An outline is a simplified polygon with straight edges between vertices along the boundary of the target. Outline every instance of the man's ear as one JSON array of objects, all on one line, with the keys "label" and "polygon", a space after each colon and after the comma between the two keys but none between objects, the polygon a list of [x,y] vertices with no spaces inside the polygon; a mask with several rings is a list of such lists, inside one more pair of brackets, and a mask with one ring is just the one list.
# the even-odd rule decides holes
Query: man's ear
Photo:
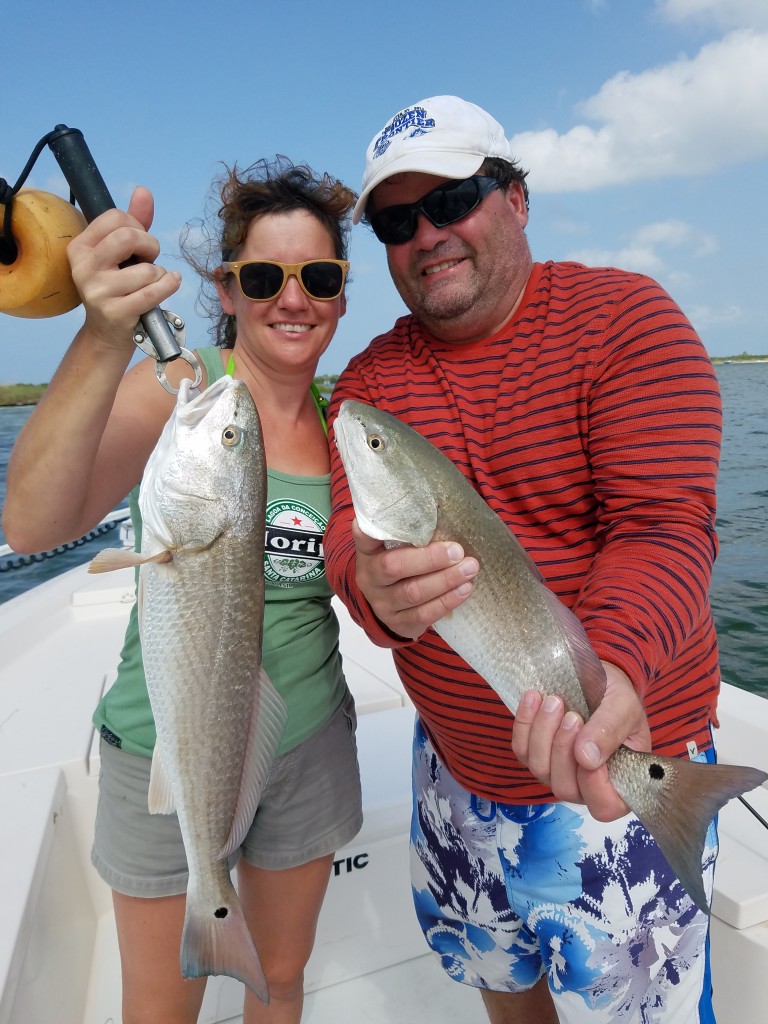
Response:
[{"label": "man's ear", "polygon": [[528,210],[522,185],[519,181],[511,181],[506,191],[505,197],[512,207],[515,215],[523,228],[528,224]]}]

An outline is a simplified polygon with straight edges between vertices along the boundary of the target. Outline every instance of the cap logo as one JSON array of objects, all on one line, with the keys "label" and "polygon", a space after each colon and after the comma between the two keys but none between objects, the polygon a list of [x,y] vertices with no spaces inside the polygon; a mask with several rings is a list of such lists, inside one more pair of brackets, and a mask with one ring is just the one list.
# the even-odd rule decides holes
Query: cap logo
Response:
[{"label": "cap logo", "polygon": [[426,110],[422,107],[412,107],[404,110],[397,114],[393,119],[383,130],[381,134],[375,141],[373,151],[373,159],[377,158],[383,155],[389,147],[394,138],[408,131],[408,138],[426,134],[428,130],[435,127],[435,119],[427,116]]}]

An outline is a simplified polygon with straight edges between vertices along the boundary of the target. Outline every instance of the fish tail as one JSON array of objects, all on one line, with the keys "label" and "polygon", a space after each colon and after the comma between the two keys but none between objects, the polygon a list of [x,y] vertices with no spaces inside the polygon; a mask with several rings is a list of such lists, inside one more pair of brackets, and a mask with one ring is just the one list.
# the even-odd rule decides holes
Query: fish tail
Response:
[{"label": "fish tail", "polygon": [[188,891],[186,912],[181,944],[181,971],[184,978],[194,978],[211,975],[227,975],[244,983],[265,1005],[269,1004],[268,984],[255,946],[234,888],[217,907],[207,906],[200,900],[195,899],[193,891]]},{"label": "fish tail", "polygon": [[753,768],[722,764],[706,764],[685,759],[667,758],[620,748],[609,763],[610,776],[621,796],[651,834],[671,867],[695,904],[704,914],[709,914],[709,902],[703,885],[702,862],[708,828],[717,813],[730,799],[756,787],[768,779],[766,772]]}]

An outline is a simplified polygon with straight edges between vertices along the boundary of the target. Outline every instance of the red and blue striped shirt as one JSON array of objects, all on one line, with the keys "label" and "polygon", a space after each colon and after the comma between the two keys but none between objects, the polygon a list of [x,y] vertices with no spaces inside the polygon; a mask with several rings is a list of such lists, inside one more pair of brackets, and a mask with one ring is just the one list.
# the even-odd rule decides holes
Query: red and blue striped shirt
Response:
[{"label": "red and blue striped shirt", "polygon": [[[551,590],[578,615],[599,657],[625,670],[643,699],[657,752],[684,757],[689,742],[708,748],[719,686],[718,652],[708,593],[716,551],[715,492],[721,437],[721,406],[716,375],[699,337],[671,297],[653,279],[620,270],[551,262],[535,265],[514,318],[492,337],[466,344],[442,343],[408,315],[351,361],[334,390],[330,411],[331,423],[343,398],[352,398],[387,410],[426,436],[453,461],[526,547]],[[375,643],[392,648],[398,671],[433,743],[455,778],[473,793],[503,802],[528,804],[554,798],[517,760],[510,747],[513,718],[494,692],[430,629],[416,642],[399,642],[377,621],[356,585],[350,523],[354,515],[341,461],[332,444],[332,515],[324,542],[328,580]]]}]

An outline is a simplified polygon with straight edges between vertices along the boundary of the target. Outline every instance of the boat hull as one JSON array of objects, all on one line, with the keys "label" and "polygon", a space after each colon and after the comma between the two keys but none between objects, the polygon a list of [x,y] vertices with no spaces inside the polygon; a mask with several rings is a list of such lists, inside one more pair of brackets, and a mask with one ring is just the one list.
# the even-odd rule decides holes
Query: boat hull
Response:
[{"label": "boat hull", "polygon": [[[0,850],[0,1024],[23,1024],[50,1019],[51,999],[55,992],[57,1024],[97,1024],[120,1019],[119,959],[109,890],[90,865],[90,847],[98,793],[99,741],[90,722],[91,711],[113,678],[134,589],[132,571],[93,578],[81,566],[0,606],[0,648],[5,656],[0,672],[0,816],[7,834]],[[360,998],[371,1008],[371,1021],[441,1019],[446,1024],[466,1020],[479,1006],[476,992],[447,981],[426,948],[412,908],[408,875],[408,836],[410,821],[410,753],[414,712],[397,678],[389,652],[373,648],[338,604],[345,669],[358,709],[358,744],[363,782],[365,824],[358,838],[338,853],[306,978],[308,1024],[353,1024]],[[734,800],[720,814],[721,851],[716,872],[712,920],[713,979],[718,1023],[725,1024],[761,1019],[768,1002],[768,836],[759,822]],[[768,701],[725,685],[720,706],[719,758],[768,770]],[[229,978],[210,979],[200,1020],[204,1024],[240,1018],[243,986]],[[746,798],[768,819],[768,790],[760,788]]]}]

